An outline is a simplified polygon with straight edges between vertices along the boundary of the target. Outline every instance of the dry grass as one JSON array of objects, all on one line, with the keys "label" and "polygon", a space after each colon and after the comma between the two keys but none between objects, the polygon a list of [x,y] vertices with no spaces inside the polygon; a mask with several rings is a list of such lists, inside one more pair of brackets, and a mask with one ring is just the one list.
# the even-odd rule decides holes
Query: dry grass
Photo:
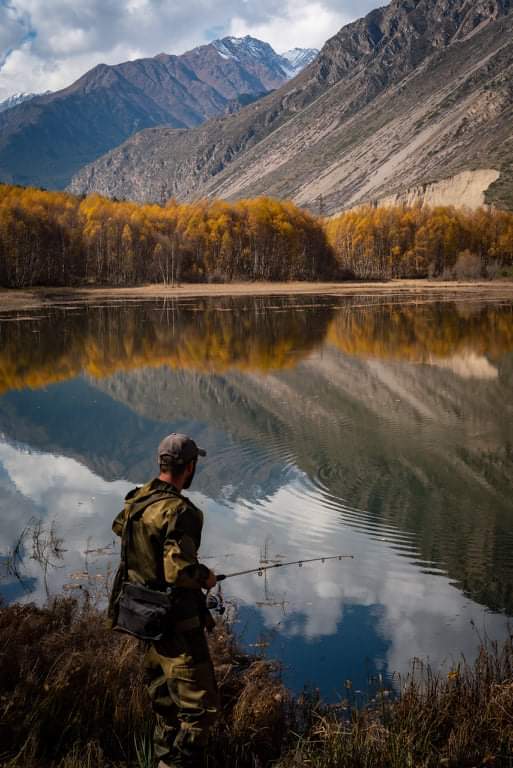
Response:
[{"label": "dry grass", "polygon": [[295,748],[276,764],[280,767],[309,766],[313,768],[428,768],[473,768],[479,766],[513,767],[513,643],[511,639],[501,648],[491,643],[488,648],[483,647],[474,665],[468,665],[464,660],[446,676],[435,675],[428,667],[416,662],[408,678],[402,682],[397,696],[389,700],[382,690],[371,706],[350,712],[350,719],[344,720],[335,714],[320,708],[306,734],[298,738]]},{"label": "dry grass", "polygon": [[[108,627],[104,615],[91,606],[68,598],[58,598],[47,608],[15,605],[0,608],[0,765],[19,768],[41,768],[46,765],[64,768],[97,768],[116,765],[144,765],[152,725],[150,708],[144,689],[141,649],[138,642],[112,632]],[[212,637],[211,645],[223,703],[223,711],[212,745],[209,764],[217,765],[250,766],[266,762],[280,754],[281,740],[277,725],[283,726],[288,698],[271,664],[240,654],[229,633],[220,628]]]},{"label": "dry grass", "polygon": [[101,760],[131,759],[132,746],[126,734],[140,732],[146,711],[140,665],[135,644],[108,631],[103,616],[91,610],[80,608],[75,601],[61,599],[47,609],[15,605],[0,610],[0,729],[0,743],[6,765],[38,766],[55,761],[67,766],[72,756],[79,753],[85,765],[102,765]]},{"label": "dry grass", "polygon": [[[513,642],[484,648],[474,666],[463,663],[443,679],[418,663],[393,699],[382,689],[374,703],[362,710],[329,708],[310,695],[291,699],[279,681],[274,664],[242,654],[226,627],[214,632],[211,645],[222,697],[222,714],[209,748],[208,767],[252,768],[274,765],[278,768],[370,768],[506,766],[513,765]],[[10,768],[107,768],[114,766],[149,768],[151,716],[143,685],[139,644],[109,631],[102,614],[92,607],[61,597],[45,609],[16,605],[0,608],[0,765]]]}]

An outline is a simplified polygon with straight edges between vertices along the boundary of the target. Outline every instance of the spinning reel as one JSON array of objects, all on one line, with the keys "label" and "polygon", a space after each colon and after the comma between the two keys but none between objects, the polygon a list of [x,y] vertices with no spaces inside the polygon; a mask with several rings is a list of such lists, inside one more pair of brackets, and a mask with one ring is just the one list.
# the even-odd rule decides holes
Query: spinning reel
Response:
[{"label": "spinning reel", "polygon": [[224,601],[224,597],[221,590],[221,586],[218,582],[216,594],[212,594],[210,591],[207,593],[206,602],[207,609],[217,613],[218,616],[223,616],[226,610],[226,607]]}]

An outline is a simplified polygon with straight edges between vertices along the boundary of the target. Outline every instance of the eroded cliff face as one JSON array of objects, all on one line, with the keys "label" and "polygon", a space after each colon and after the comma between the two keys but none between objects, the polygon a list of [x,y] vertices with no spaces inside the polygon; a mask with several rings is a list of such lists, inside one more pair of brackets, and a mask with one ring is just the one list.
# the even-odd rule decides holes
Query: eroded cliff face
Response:
[{"label": "eroded cliff face", "polygon": [[482,169],[473,171],[464,171],[454,176],[444,180],[409,189],[404,192],[382,198],[377,201],[378,206],[386,207],[399,205],[414,206],[449,206],[464,207],[474,210],[486,204],[486,194],[491,185],[500,178],[500,172],[494,169]]},{"label": "eroded cliff face", "polygon": [[[96,192],[145,201],[175,196],[185,200],[207,195],[231,199],[262,194],[288,198],[316,210],[322,197],[323,210],[327,213],[450,178],[468,170],[491,169],[501,174],[501,205],[507,205],[510,186],[513,206],[513,173],[509,168],[512,145],[513,22],[509,0],[474,2],[467,0],[396,0],[387,7],[373,11],[366,17],[344,28],[327,42],[317,59],[290,83],[234,116],[187,131],[158,129],[142,132],[77,175],[69,188],[76,193]],[[499,180],[490,189],[487,200],[492,203]]]}]

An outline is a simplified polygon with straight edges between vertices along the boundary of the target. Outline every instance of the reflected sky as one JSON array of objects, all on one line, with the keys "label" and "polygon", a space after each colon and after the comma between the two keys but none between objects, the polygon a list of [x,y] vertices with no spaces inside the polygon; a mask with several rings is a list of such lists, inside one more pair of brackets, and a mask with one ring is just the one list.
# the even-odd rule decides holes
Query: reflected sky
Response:
[{"label": "reflected sky", "polygon": [[[266,577],[250,576],[226,582],[225,599],[237,606],[236,625],[246,643],[282,660],[285,679],[296,690],[309,682],[332,700],[342,693],[345,679],[364,690],[369,674],[405,672],[413,656],[430,660],[435,667],[452,665],[462,652],[471,659],[482,636],[504,637],[511,612],[513,581],[511,483],[513,453],[511,306],[404,308],[403,312],[378,305],[350,311],[350,305],[310,299],[306,302],[241,304],[241,336],[237,334],[237,304],[174,308],[174,333],[156,306],[102,309],[102,318],[90,308],[74,312],[65,331],[62,310],[56,310],[57,322],[41,319],[1,323],[4,394],[0,399],[0,550],[4,572],[0,587],[5,599],[44,601],[48,593],[89,589],[101,599],[115,549],[110,524],[128,490],[152,476],[155,447],[162,435],[173,430],[188,431],[208,449],[208,458],[199,471],[192,499],[207,512],[202,551],[208,565],[222,573],[258,564],[262,558],[293,559],[348,552],[356,559],[280,570]],[[40,518],[62,541],[63,551],[45,574],[32,556],[34,544],[28,532],[20,549],[18,576],[8,571],[6,558],[25,528]],[[31,366],[13,355],[35,329],[43,335]],[[178,340],[196,326],[199,346],[187,364]],[[245,349],[261,333],[258,352]],[[104,371],[97,365],[102,351]]]}]

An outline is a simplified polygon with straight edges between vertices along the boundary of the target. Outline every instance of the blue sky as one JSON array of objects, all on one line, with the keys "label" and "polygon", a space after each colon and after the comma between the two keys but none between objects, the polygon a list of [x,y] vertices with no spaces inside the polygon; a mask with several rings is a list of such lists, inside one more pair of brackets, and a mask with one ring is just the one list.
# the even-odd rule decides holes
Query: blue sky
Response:
[{"label": "blue sky", "polygon": [[80,0],[0,0],[0,100],[15,92],[56,90],[69,84],[93,66],[102,62],[110,64],[163,52],[179,53],[218,37],[250,34],[268,42],[279,52],[298,46],[318,48],[344,24],[363,15],[372,8],[387,3],[374,0],[267,0],[190,0],[186,3],[167,0]]}]

